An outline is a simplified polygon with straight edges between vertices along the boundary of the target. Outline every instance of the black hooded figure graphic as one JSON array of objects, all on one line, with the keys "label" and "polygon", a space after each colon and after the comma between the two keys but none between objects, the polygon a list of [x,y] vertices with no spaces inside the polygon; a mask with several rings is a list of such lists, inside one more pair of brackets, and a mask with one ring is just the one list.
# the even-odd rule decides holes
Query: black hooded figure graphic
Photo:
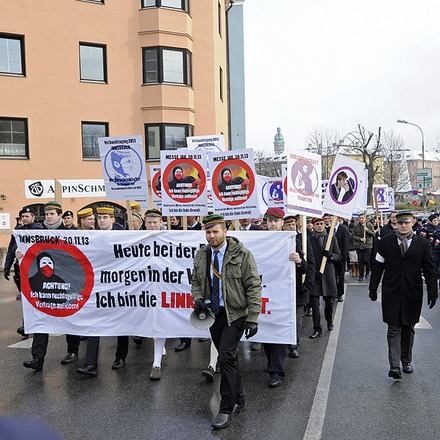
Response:
[{"label": "black hooded figure graphic", "polygon": [[221,181],[219,185],[218,183],[218,190],[223,193],[228,190],[226,186],[231,185],[232,176],[232,172],[229,168],[225,167],[221,172]]},{"label": "black hooded figure graphic", "polygon": [[37,271],[33,276],[29,278],[29,282],[32,292],[39,295],[39,299],[53,303],[65,303],[66,299],[64,294],[67,292],[65,281],[54,273],[54,261],[52,256],[46,252],[41,252],[37,257]]},{"label": "black hooded figure graphic", "polygon": [[183,171],[182,167],[178,166],[177,166],[173,168],[172,173],[173,177],[172,179],[168,181],[169,187],[171,189],[176,189],[177,185],[177,184],[181,182],[183,178]]}]

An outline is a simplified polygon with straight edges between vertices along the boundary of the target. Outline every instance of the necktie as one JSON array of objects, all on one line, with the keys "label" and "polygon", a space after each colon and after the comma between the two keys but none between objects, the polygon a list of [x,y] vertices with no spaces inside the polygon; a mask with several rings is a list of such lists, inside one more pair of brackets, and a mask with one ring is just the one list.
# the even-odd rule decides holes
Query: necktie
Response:
[{"label": "necktie", "polygon": [[218,251],[214,251],[214,260],[212,264],[213,274],[211,294],[211,309],[216,316],[220,310],[220,285],[219,281],[221,277],[219,272]]}]

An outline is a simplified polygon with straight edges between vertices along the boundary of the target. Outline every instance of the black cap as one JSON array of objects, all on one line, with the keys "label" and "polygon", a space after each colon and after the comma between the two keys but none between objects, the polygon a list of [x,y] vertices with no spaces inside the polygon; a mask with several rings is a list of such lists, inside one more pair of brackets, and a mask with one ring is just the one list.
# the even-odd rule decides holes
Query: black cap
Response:
[{"label": "black cap", "polygon": [[74,217],[74,215],[72,211],[65,211],[62,216],[63,219],[68,216]]},{"label": "black cap", "polygon": [[29,213],[35,216],[35,214],[31,208],[29,207],[23,207],[21,211],[19,213],[20,218],[24,213]]},{"label": "black cap", "polygon": [[439,217],[435,214],[431,214],[428,218],[429,221],[431,221]]}]

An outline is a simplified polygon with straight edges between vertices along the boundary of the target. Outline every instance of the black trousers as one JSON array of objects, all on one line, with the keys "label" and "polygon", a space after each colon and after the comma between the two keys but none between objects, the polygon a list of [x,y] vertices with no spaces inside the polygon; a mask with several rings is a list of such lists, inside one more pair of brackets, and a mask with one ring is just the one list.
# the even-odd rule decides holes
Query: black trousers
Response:
[{"label": "black trousers", "polygon": [[218,363],[221,375],[220,388],[221,399],[219,413],[231,414],[236,403],[244,403],[244,395],[242,383],[242,376],[238,361],[238,345],[243,334],[246,317],[239,318],[228,325],[225,309],[222,307],[213,324],[210,328],[211,338],[218,352]]},{"label": "black trousers", "polygon": [[[49,339],[49,334],[36,333],[33,337],[31,353],[33,357],[43,360],[47,352],[48,341]],[[74,353],[78,354],[80,342],[80,336],[72,335],[66,335],[67,347],[67,353]]]},{"label": "black trousers", "polygon": [[365,265],[366,273],[369,274],[370,270],[370,259],[371,249],[356,249],[357,255],[358,255],[359,277],[364,277],[364,267]]},{"label": "black trousers", "polygon": [[268,369],[270,377],[274,379],[278,379],[283,380],[285,374],[283,368],[284,363],[286,355],[286,349],[287,345],[283,344],[263,343],[263,345],[268,362]]},{"label": "black trousers", "polygon": [[[310,296],[310,302],[312,307],[312,311],[313,327],[314,331],[322,332],[320,309],[319,305],[320,303],[320,296]],[[333,324],[333,312],[334,296],[323,296],[325,304],[324,310],[324,314],[327,324]]]},{"label": "black trousers", "polygon": [[125,360],[128,354],[129,338],[129,336],[118,336],[117,339],[117,347],[115,355],[115,360],[121,359]]},{"label": "black trousers", "polygon": [[345,261],[338,262],[334,264],[336,274],[337,286],[337,296],[341,298],[344,294],[345,268],[346,270],[346,261],[344,260]]},{"label": "black trousers", "polygon": [[86,352],[85,365],[91,365],[95,367],[97,367],[98,361],[98,357],[99,347],[100,337],[98,336],[92,336],[94,337],[89,336],[87,340],[87,348]]},{"label": "black trousers", "polygon": [[388,327],[387,338],[389,350],[389,362],[391,368],[400,367],[400,362],[412,362],[412,351],[414,340],[415,331],[414,329],[414,325],[393,325],[389,324]]}]

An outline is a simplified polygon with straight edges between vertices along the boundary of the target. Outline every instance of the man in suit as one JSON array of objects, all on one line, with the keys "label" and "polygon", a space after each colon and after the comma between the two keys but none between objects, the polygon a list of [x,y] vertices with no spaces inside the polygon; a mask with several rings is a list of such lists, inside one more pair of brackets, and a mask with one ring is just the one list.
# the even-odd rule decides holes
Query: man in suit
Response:
[{"label": "man in suit", "polygon": [[247,218],[245,219],[239,219],[239,223],[240,225],[239,230],[242,231],[246,231],[261,230],[261,228],[259,226],[252,223],[252,219]]},{"label": "man in suit", "polygon": [[[324,313],[327,324],[328,331],[333,331],[333,309],[334,299],[337,293],[336,277],[334,263],[339,262],[341,258],[339,247],[336,238],[332,237],[329,249],[325,249],[329,237],[325,229],[324,219],[315,217],[312,221],[315,233],[310,237],[310,241],[315,259],[315,275],[314,284],[310,291],[310,301],[312,308],[313,330],[313,334],[309,336],[312,339],[320,337],[322,332],[319,302],[322,295],[325,303]],[[323,274],[319,271],[324,255],[327,259]]]},{"label": "man in suit", "polygon": [[390,368],[388,376],[394,379],[402,379],[400,364],[402,362],[403,372],[407,374],[413,373],[412,360],[412,351],[415,333],[414,328],[420,318],[423,299],[423,275],[427,288],[429,309],[434,306],[438,296],[437,277],[433,262],[431,246],[427,240],[415,234],[412,229],[413,215],[410,211],[399,211],[396,216],[397,222],[396,234],[390,234],[384,237],[379,243],[369,287],[369,296],[372,301],[377,301],[377,290],[383,275],[382,286],[382,309],[383,321],[388,324],[387,340]]}]

